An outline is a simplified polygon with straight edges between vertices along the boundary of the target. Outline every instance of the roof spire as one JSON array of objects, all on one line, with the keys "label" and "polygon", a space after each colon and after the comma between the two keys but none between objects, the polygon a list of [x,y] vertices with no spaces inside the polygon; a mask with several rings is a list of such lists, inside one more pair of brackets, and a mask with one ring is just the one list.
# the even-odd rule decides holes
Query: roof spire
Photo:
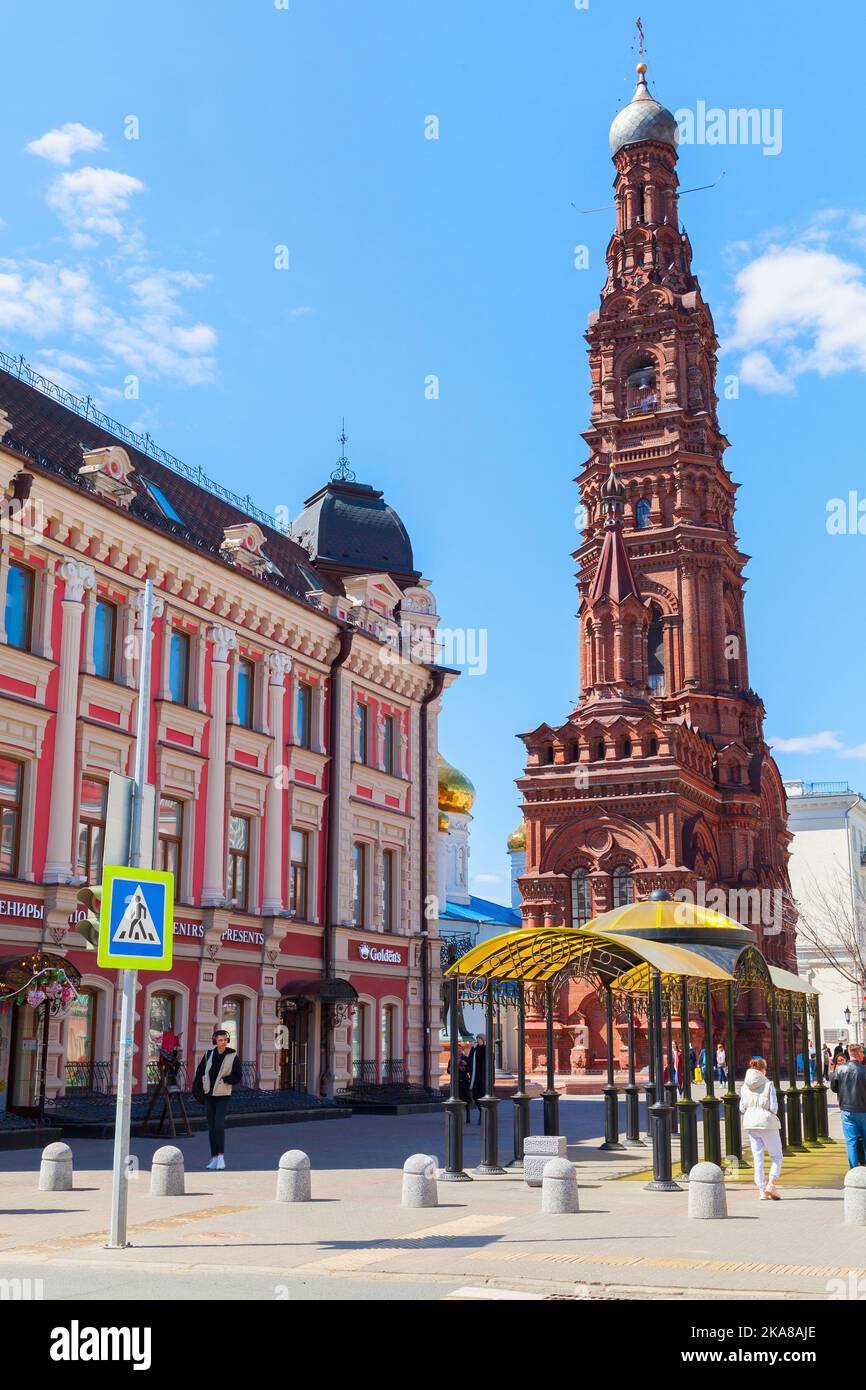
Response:
[{"label": "roof spire", "polygon": [[356,476],[350,466],[346,453],[346,446],[348,439],[345,430],[345,418],[343,417],[341,423],[341,434],[338,438],[341,448],[341,455],[337,461],[336,467],[330,476],[332,482],[356,482]]},{"label": "roof spire", "polygon": [[601,501],[605,516],[604,523],[604,539],[592,585],[588,597],[590,604],[608,597],[619,605],[630,595],[640,599],[636,581],[622,533],[626,488],[616,473],[613,460],[611,458],[608,476],[601,490]]}]

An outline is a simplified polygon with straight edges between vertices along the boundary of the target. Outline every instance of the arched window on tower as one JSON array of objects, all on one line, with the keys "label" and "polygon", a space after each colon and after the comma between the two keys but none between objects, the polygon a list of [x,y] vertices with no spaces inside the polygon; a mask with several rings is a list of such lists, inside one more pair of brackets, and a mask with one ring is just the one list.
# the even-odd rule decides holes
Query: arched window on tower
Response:
[{"label": "arched window on tower", "polygon": [[663,616],[662,609],[654,602],[651,606],[651,620],[647,636],[648,682],[651,693],[655,695],[663,695],[666,691],[666,679]]},{"label": "arched window on tower", "polygon": [[618,866],[613,872],[613,892],[612,899],[614,908],[626,906],[634,901],[634,884],[631,870],[626,866]]},{"label": "arched window on tower", "polygon": [[635,511],[635,521],[636,529],[648,529],[651,524],[651,501],[646,498],[642,498],[637,501]]},{"label": "arched window on tower", "polygon": [[595,758],[600,761],[604,760],[606,756],[606,747],[604,739],[599,739],[595,746]]},{"label": "arched window on tower", "polygon": [[586,925],[591,919],[592,915],[591,896],[591,887],[588,872],[581,868],[575,870],[571,876],[571,919],[573,928]]},{"label": "arched window on tower", "polygon": [[629,363],[626,375],[625,392],[626,416],[646,414],[656,410],[658,406],[657,373],[655,359],[650,355],[644,352]]}]

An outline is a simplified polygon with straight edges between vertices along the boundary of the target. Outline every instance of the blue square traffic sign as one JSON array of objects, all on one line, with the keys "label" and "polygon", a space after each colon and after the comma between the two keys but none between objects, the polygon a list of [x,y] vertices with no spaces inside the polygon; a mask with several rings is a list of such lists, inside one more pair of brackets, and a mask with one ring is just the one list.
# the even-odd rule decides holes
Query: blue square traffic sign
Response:
[{"label": "blue square traffic sign", "polygon": [[123,969],[168,970],[172,965],[174,878],[173,873],[109,865],[104,869],[100,921],[98,960],[100,966]]}]

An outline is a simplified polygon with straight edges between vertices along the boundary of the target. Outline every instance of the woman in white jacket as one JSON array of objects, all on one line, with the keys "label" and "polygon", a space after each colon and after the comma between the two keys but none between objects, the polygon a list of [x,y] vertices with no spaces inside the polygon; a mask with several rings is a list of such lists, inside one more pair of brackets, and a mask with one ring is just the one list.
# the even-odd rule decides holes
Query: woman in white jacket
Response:
[{"label": "woman in white jacket", "polygon": [[[743,1130],[747,1133],[752,1151],[756,1184],[762,1200],[780,1200],[777,1184],[782,1164],[782,1150],[777,1095],[773,1084],[766,1075],[766,1063],[763,1058],[752,1058],[747,1069],[740,1097],[740,1110]],[[764,1154],[766,1150],[771,1160],[769,1181],[765,1182],[764,1167]]]}]

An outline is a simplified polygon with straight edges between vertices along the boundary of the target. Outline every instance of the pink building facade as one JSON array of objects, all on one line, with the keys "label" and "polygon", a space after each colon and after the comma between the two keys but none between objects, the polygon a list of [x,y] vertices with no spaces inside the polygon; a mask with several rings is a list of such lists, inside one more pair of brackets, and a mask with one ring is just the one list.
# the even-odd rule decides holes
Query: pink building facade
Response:
[{"label": "pink building facade", "polygon": [[81,996],[64,1016],[52,1020],[44,1049],[35,1011],[24,1005],[0,1010],[0,1107],[32,1109],[40,1082],[48,1099],[97,1074],[108,1085],[117,1066],[119,999],[116,973],[102,970],[77,925],[79,887],[101,881],[109,776],[133,773],[144,582],[155,583],[148,776],[157,791],[153,865],[175,873],[174,966],[170,974],[140,973],[136,1025],[135,1088],[146,1088],[156,1037],[166,1029],[181,1034],[185,1058],[201,1053],[217,1025],[227,1026],[252,1084],[328,1094],[358,1077],[429,1082],[441,1007],[435,907],[437,834],[437,715],[450,674],[435,664],[436,600],[414,566],[406,529],[378,493],[339,470],[288,531],[279,530],[245,500],[185,475],[176,461],[135,445],[48,393],[47,384],[0,371],[0,616],[0,958],[20,957],[37,948],[67,960],[81,972]]}]

